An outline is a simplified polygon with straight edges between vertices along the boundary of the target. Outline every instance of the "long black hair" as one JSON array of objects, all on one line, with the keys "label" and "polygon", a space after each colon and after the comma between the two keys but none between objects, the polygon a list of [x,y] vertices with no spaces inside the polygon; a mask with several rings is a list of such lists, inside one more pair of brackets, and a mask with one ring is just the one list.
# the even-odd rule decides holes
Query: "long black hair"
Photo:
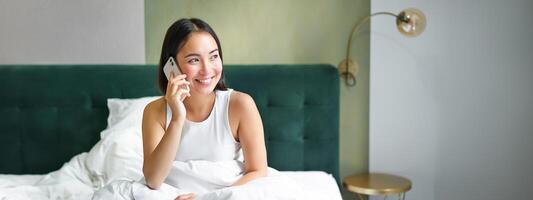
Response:
[{"label": "long black hair", "polygon": [[[176,57],[175,57],[179,51],[193,32],[206,32],[210,34],[215,40],[217,45],[220,58],[223,64],[223,60],[222,49],[219,40],[216,34],[212,28],[205,22],[199,19],[193,18],[188,19],[184,18],[178,20],[171,25],[168,29],[165,36],[164,41],[162,46],[161,55],[158,67],[158,82],[159,88],[164,95],[165,95],[168,81],[163,71],[164,65],[170,57],[173,57],[177,64],[178,61]],[[224,79],[224,74],[222,70],[221,77],[216,86],[214,90],[227,90]]]}]

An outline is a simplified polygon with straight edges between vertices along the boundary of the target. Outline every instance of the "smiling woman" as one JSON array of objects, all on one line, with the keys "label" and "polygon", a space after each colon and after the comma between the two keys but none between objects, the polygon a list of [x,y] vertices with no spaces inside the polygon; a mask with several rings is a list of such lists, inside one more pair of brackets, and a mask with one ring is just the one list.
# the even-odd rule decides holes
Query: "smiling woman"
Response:
[{"label": "smiling woman", "polygon": [[[144,111],[143,126],[143,138],[144,160],[143,171],[147,187],[158,190],[163,182],[175,187],[195,193],[177,196],[181,199],[195,198],[193,194],[202,192],[210,189],[202,188],[191,188],[189,184],[179,184],[181,178],[177,169],[173,166],[174,161],[185,162],[196,160],[215,162],[232,161],[241,162],[245,161],[242,176],[231,185],[241,185],[258,178],[266,175],[267,171],[266,151],[261,118],[253,100],[249,95],[226,88],[223,79],[222,58],[220,43],[215,33],[208,24],[198,19],[181,19],[174,23],[167,31],[162,49],[161,60],[159,67],[159,80],[161,90],[165,96],[149,104]],[[170,57],[175,58],[182,74],[177,76],[171,76],[168,81],[163,75],[162,64]],[[199,148],[205,145],[209,148]]]}]

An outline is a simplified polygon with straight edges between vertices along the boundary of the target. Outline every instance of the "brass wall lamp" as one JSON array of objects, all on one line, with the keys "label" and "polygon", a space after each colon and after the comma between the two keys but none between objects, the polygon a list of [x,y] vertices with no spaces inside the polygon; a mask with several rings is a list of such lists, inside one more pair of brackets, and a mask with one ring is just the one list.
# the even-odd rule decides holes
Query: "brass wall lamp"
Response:
[{"label": "brass wall lamp", "polygon": [[425,30],[426,24],[426,18],[423,12],[415,8],[409,8],[404,10],[403,10],[397,15],[393,13],[389,12],[378,12],[367,16],[355,24],[350,35],[347,49],[346,58],[339,63],[338,67],[341,77],[344,81],[347,86],[355,86],[357,82],[356,79],[359,69],[359,65],[350,58],[351,51],[352,39],[354,34],[359,31],[360,27],[372,17],[379,15],[388,15],[392,16],[396,18],[396,25],[399,32],[404,35],[408,37],[415,37],[421,34]]}]

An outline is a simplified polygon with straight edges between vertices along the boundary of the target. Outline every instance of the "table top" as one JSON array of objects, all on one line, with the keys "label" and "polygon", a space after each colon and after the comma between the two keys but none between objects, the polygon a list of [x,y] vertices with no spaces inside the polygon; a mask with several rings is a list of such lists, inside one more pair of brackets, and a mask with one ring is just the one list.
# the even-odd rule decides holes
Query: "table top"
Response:
[{"label": "table top", "polygon": [[406,192],[410,190],[412,185],[410,180],[403,177],[398,176],[389,174],[377,173],[362,173],[345,177],[343,181],[344,187],[350,191],[355,192],[360,194],[371,195],[385,195],[402,193]]}]

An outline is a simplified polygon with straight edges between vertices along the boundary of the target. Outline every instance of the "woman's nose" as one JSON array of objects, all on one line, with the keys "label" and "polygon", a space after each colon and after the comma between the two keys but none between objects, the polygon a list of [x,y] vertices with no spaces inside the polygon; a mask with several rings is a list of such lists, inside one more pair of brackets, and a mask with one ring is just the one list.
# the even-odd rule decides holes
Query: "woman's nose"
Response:
[{"label": "woman's nose", "polygon": [[200,74],[205,74],[209,71],[211,64],[208,60],[204,59],[203,60],[201,64],[200,70]]}]

